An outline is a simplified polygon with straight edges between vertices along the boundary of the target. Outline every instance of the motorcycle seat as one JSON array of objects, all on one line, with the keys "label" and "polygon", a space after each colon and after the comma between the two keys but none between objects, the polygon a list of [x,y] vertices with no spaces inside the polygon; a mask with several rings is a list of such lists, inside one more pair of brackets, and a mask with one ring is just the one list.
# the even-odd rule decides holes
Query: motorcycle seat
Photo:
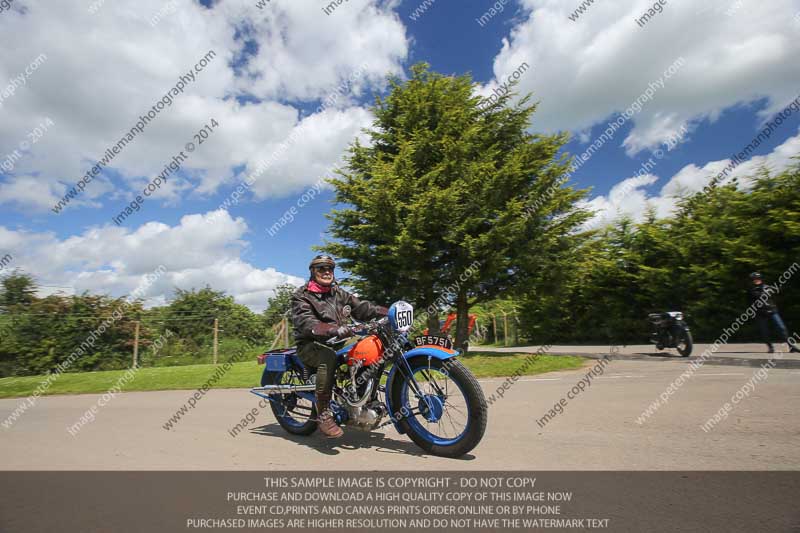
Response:
[{"label": "motorcycle seat", "polygon": [[[297,349],[295,346],[290,348],[273,350],[266,351],[257,357],[258,364],[265,364],[267,360],[269,360],[271,355],[273,357],[270,359],[276,360],[285,361],[287,357],[299,361],[299,358],[296,357]],[[277,356],[283,356],[281,357],[275,357]]]},{"label": "motorcycle seat", "polygon": [[294,355],[298,352],[296,347],[291,347],[289,348],[266,351],[265,354],[277,354],[290,355]]}]

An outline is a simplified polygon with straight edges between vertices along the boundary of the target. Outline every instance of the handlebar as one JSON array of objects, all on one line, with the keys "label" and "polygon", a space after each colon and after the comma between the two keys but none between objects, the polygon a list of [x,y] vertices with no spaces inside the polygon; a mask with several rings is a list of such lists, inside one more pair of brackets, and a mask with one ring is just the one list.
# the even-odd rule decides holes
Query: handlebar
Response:
[{"label": "handlebar", "polygon": [[[353,331],[354,336],[368,335],[378,330],[377,329],[387,323],[388,323],[388,317],[383,317],[379,319],[374,319],[365,323],[361,323],[354,320],[348,325]],[[338,338],[338,336],[335,336],[325,342],[328,344],[334,344],[346,340],[346,338],[342,339]]]}]

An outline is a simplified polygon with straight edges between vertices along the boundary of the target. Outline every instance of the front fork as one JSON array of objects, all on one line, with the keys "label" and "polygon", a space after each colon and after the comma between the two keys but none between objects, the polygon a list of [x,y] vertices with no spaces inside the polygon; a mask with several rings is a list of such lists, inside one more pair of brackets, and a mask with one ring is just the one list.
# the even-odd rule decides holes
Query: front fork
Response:
[{"label": "front fork", "polygon": [[[424,401],[427,409],[432,411],[433,407],[427,395],[423,393],[406,358],[399,354],[395,363],[398,367],[398,371],[406,378],[417,399]],[[431,357],[428,357],[428,363],[430,368]],[[387,395],[391,392],[387,391]]]}]

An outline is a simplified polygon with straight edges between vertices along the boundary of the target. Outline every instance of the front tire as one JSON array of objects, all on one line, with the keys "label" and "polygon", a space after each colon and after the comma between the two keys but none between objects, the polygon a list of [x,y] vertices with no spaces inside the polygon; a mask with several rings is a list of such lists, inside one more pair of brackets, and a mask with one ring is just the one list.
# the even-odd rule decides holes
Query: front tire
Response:
[{"label": "front tire", "polygon": [[693,347],[693,339],[690,331],[682,328],[682,329],[678,336],[678,341],[676,347],[679,353],[683,357],[687,357],[691,354]]},{"label": "front tire", "polygon": [[[428,412],[427,404],[416,397],[406,377],[398,371],[390,390],[392,405],[396,412],[391,414],[399,419],[399,424],[412,441],[426,451],[438,456],[456,458],[463,456],[476,447],[484,435],[488,417],[488,408],[482,389],[473,375],[461,362],[454,358],[444,361],[416,356],[408,361],[412,373],[423,392],[441,413]],[[453,417],[466,419],[464,429],[459,432]],[[454,436],[447,434],[449,424],[453,429]]]},{"label": "front tire", "polygon": [[[307,436],[313,433],[317,428],[317,420],[316,404],[308,405],[310,402],[301,398],[296,394],[288,394],[286,395],[277,395],[278,401],[269,400],[270,406],[279,425],[288,432],[295,435]],[[284,372],[263,372],[261,386],[284,384],[303,384],[302,379],[298,372],[291,369]],[[307,417],[302,415],[308,413]]]}]

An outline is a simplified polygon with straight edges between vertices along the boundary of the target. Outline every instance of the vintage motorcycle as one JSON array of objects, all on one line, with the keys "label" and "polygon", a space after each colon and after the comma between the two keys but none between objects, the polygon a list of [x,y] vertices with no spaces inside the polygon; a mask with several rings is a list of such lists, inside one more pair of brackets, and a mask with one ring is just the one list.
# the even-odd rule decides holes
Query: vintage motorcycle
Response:
[{"label": "vintage motorcycle", "polygon": [[662,350],[665,348],[676,348],[682,357],[688,357],[691,353],[693,346],[693,340],[689,327],[684,320],[684,316],[682,312],[665,312],[661,313],[652,313],[647,316],[654,331],[651,334],[651,342],[655,344],[658,350]]},{"label": "vintage motorcycle", "polygon": [[[338,424],[369,431],[392,423],[399,433],[408,435],[419,447],[435,455],[454,458],[468,454],[481,440],[486,429],[488,410],[484,394],[475,377],[457,358],[460,352],[452,348],[452,341],[447,337],[425,335],[409,341],[408,333],[413,323],[413,307],[406,302],[398,301],[391,305],[387,317],[365,323],[354,323],[358,338],[356,343],[337,349],[338,364],[331,408]],[[311,435],[316,429],[315,375],[313,369],[307,368],[296,355],[296,348],[266,352],[259,356],[259,364],[265,364],[260,387],[251,389],[252,394],[268,399],[278,423],[292,435]],[[328,341],[332,346],[340,345],[342,340],[334,338]]]}]

